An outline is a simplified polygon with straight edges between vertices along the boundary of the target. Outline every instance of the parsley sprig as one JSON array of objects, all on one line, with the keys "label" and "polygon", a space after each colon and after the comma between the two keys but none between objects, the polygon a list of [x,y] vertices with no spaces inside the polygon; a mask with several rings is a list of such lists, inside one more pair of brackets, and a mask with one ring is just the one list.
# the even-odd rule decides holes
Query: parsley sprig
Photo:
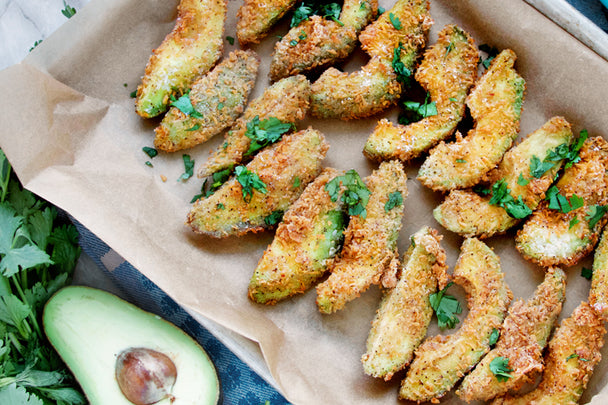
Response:
[{"label": "parsley sprig", "polygon": [[339,19],[341,11],[341,7],[339,3],[331,2],[333,3],[327,3],[319,1],[311,1],[307,2],[303,2],[295,9],[289,26],[292,28],[298,25],[303,21],[308,19],[314,15],[318,15],[333,20],[342,26],[343,24]]},{"label": "parsley sprig", "polygon": [[398,191],[393,191],[395,192],[390,193],[384,207],[385,211],[387,212],[394,208],[403,204],[403,195]]},{"label": "parsley sprig", "polygon": [[492,185],[491,192],[492,196],[488,204],[499,206],[505,209],[508,214],[514,218],[521,219],[530,215],[532,211],[525,203],[520,195],[515,199],[511,194],[505,179],[502,179]]},{"label": "parsley sprig", "polygon": [[324,187],[333,202],[337,202],[341,189],[341,185],[345,188],[342,193],[341,200],[348,208],[348,214],[354,216],[361,216],[362,218],[366,218],[366,207],[371,193],[365,185],[357,172],[353,168],[341,176],[338,176],[329,181]]},{"label": "parsley sprig", "polygon": [[249,148],[245,154],[245,156],[249,156],[261,149],[280,140],[283,135],[291,130],[295,127],[293,123],[285,123],[275,117],[269,117],[266,119],[260,120],[259,116],[256,115],[252,120],[247,123],[245,135],[251,140]]},{"label": "parsley sprig", "polygon": [[407,125],[413,122],[416,122],[424,118],[436,115],[438,114],[435,101],[430,101],[430,95],[428,92],[425,97],[425,101],[422,103],[414,101],[405,101],[402,103],[403,109],[398,118],[399,124],[403,125]]},{"label": "parsley sprig", "polygon": [[404,49],[403,45],[400,42],[399,45],[394,49],[393,53],[392,66],[397,76],[397,80],[402,84],[410,88],[412,81],[412,71],[408,68],[404,64],[401,59],[401,53]]},{"label": "parsley sprig", "polygon": [[455,283],[450,282],[440,291],[429,296],[429,299],[431,306],[435,312],[438,322],[438,326],[442,329],[448,328],[452,330],[459,321],[458,317],[456,315],[462,313],[462,308],[459,301],[454,296],[446,294],[448,288]]},{"label": "parsley sprig", "polygon": [[548,208],[551,209],[556,210],[562,213],[567,213],[573,210],[580,208],[584,206],[584,199],[574,194],[569,198],[566,197],[560,193],[558,188],[554,185],[547,190],[545,199],[549,201]]},{"label": "parsley sprig", "polygon": [[240,165],[235,168],[235,175],[238,182],[242,187],[242,194],[244,201],[249,202],[253,195],[253,191],[256,190],[264,194],[268,193],[266,185],[260,178],[256,173],[251,171],[244,166]]},{"label": "parsley sprig", "polygon": [[216,172],[211,175],[211,182],[209,178],[205,179],[205,180],[201,188],[201,192],[193,197],[190,203],[193,203],[197,200],[203,197],[208,197],[214,193],[218,189],[229,179],[233,172],[233,166],[231,165],[227,168]]},{"label": "parsley sprig", "polygon": [[204,117],[194,108],[192,103],[188,91],[178,99],[171,95],[170,97],[171,101],[170,105],[178,109],[183,113],[194,118],[200,119]]},{"label": "parsley sprig", "polygon": [[505,357],[500,356],[495,358],[490,362],[489,367],[491,371],[496,377],[499,382],[505,382],[513,376],[510,373],[514,370],[509,368],[508,363],[509,363],[509,359]]},{"label": "parsley sprig", "polygon": [[56,209],[23,188],[11,173],[11,168],[4,153],[0,149],[0,403],[15,404],[86,404],[85,398],[81,393],[76,382],[46,339],[41,324],[43,306],[53,293],[68,284],[80,253],[77,229],[71,224],[67,224],[60,218]]}]

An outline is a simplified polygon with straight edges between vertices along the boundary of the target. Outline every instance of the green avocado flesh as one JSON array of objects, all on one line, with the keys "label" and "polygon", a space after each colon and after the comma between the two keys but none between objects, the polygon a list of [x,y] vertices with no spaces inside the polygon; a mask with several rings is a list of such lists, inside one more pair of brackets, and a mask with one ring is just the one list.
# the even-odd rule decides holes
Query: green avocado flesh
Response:
[{"label": "green avocado flesh", "polygon": [[133,404],[122,394],[115,376],[117,356],[128,348],[147,348],[168,356],[176,366],[177,378],[170,392],[171,397],[155,403],[159,405],[193,405],[216,404],[219,398],[219,383],[214,366],[204,350],[191,338],[177,327],[155,315],[144,311],[109,293],[100,290],[78,286],[69,286],[56,293],[46,304],[43,316],[43,324],[47,337],[79,382],[91,405],[129,405]]}]

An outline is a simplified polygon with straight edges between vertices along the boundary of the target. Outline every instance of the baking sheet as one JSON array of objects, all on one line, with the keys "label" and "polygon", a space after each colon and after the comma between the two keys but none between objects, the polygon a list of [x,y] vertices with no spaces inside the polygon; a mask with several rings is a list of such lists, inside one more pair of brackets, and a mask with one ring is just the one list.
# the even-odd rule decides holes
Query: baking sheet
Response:
[{"label": "baking sheet", "polygon": [[[381,292],[375,286],[340,312],[326,317],[316,310],[314,290],[273,307],[261,307],[246,299],[247,284],[255,266],[273,236],[269,233],[217,240],[194,235],[183,225],[191,197],[199,192],[201,181],[193,178],[184,183],[176,181],[183,171],[181,153],[153,158],[154,168],[146,167],[142,146],[151,146],[156,120],[144,121],[135,114],[129,93],[137,87],[150,53],[172,27],[177,1],[93,0],[20,64],[0,73],[0,83],[6,95],[0,102],[4,112],[0,132],[0,144],[26,187],[69,212],[183,306],[259,343],[270,371],[286,398],[295,403],[395,403],[401,373],[390,384],[364,376],[359,360]],[[564,115],[577,132],[586,127],[591,135],[605,135],[608,119],[603,102],[608,91],[608,63],[523,1],[474,1],[433,0],[430,11],[435,22],[429,39],[432,44],[443,25],[455,22],[471,33],[478,43],[513,49],[518,54],[517,69],[528,82],[521,127],[522,136],[533,131],[554,115]],[[325,133],[331,145],[325,165],[345,169],[356,168],[364,177],[375,167],[362,156],[361,149],[378,118],[348,122],[306,119],[299,127],[311,125]],[[426,224],[440,230],[451,266],[455,262],[462,239],[441,228],[432,218],[431,209],[441,201],[440,195],[423,188],[414,178],[420,161],[408,168],[409,195],[399,245],[401,253],[406,250],[410,235]],[[504,273],[515,297],[528,298],[542,278],[542,270],[523,261],[514,250],[511,233],[487,241],[501,258]],[[580,265],[569,270],[568,291],[563,313],[565,317],[586,297],[590,282],[580,277]],[[268,60],[277,36],[286,33],[286,24],[279,25],[256,49],[264,60],[252,97],[258,96],[268,84]],[[601,362],[582,401],[601,401],[608,397],[606,362]],[[219,137],[188,152],[199,165],[223,139]],[[230,1],[225,35],[235,36],[235,15],[241,1]],[[345,69],[356,70],[365,59],[360,53],[347,62]],[[458,399],[447,396],[444,403],[459,403]],[[225,52],[237,48],[225,42]],[[389,10],[393,1],[380,1]],[[382,115],[395,116],[395,110]],[[581,265],[590,266],[590,258]]]}]

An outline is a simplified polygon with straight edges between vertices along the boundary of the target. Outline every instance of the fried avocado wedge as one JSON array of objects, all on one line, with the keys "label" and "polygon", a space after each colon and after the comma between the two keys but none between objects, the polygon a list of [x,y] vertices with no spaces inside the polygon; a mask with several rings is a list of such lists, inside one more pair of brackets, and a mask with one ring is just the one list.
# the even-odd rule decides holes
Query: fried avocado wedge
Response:
[{"label": "fried avocado wedge", "polygon": [[378,7],[377,0],[345,0],[340,14],[340,18],[336,21],[316,15],[312,16],[293,27],[275,45],[269,72],[271,80],[275,81],[288,76],[323,67],[347,57],[355,48],[359,32],[374,18]]},{"label": "fried avocado wedge", "polygon": [[394,104],[403,92],[393,65],[398,64],[404,72],[411,73],[418,57],[426,42],[426,37],[432,23],[429,11],[429,4],[427,0],[398,0],[390,11],[384,13],[375,21],[366,27],[359,37],[362,47],[371,57],[370,61],[358,71],[350,73],[342,72],[334,68],[327,69],[312,85],[311,112],[316,118],[338,118],[346,120],[367,117],[384,110]]},{"label": "fried avocado wedge", "polygon": [[476,238],[465,239],[453,274],[455,282],[464,288],[468,298],[469,312],[458,331],[448,336],[437,336],[426,339],[417,350],[406,377],[402,382],[398,395],[402,399],[420,402],[436,400],[446,394],[466,372],[473,368],[490,349],[490,337],[494,329],[498,329],[503,321],[512,297],[511,291],[506,284],[501,270],[499,257],[485,244]]},{"label": "fried avocado wedge", "polygon": [[198,174],[201,178],[238,164],[252,156],[247,154],[252,140],[247,136],[248,126],[257,116],[260,121],[273,117],[284,123],[295,123],[304,118],[310,104],[310,83],[303,74],[280,80],[266,89],[262,95],[249,103],[242,116],[237,119],[235,123],[225,135],[225,141],[205,163],[200,168]]},{"label": "fried avocado wedge", "polygon": [[187,223],[194,232],[218,238],[241,235],[250,232],[257,232],[270,227],[265,219],[277,211],[284,212],[300,195],[304,189],[321,171],[321,164],[329,147],[323,135],[318,131],[310,128],[287,136],[271,147],[263,150],[246,166],[238,166],[235,170],[236,176],[225,183],[213,194],[206,198],[201,198],[195,202],[187,218]]},{"label": "fried avocado wedge", "polygon": [[601,238],[595,250],[592,271],[591,288],[589,294],[589,303],[602,318],[604,321],[608,321],[608,239],[607,232],[604,230]]},{"label": "fried avocado wedge", "polygon": [[237,13],[237,38],[241,46],[245,46],[249,44],[258,43],[266,36],[268,32],[295,4],[297,0],[245,0]]},{"label": "fried avocado wedge", "polygon": [[594,368],[601,358],[600,350],[603,345],[603,340],[606,330],[602,320],[589,304],[582,302],[573,312],[571,316],[563,320],[548,344],[548,351],[545,356],[545,367],[542,379],[537,388],[527,394],[515,397],[509,396],[498,398],[492,402],[493,405],[556,404],[577,404],[592,374]]},{"label": "fried avocado wedge", "polygon": [[440,245],[441,236],[433,229],[425,227],[411,237],[412,243],[404,257],[400,276],[395,287],[386,291],[372,325],[366,344],[367,351],[362,357],[363,368],[366,374],[387,380],[391,379],[394,374],[408,365],[412,359],[414,351],[425,337],[433,314],[429,296],[437,291],[438,279],[447,280],[446,253]]},{"label": "fried avocado wedge", "polygon": [[182,0],[178,6],[178,13],[176,23],[173,29],[165,38],[159,47],[154,49],[145,70],[142,83],[138,86],[135,103],[136,111],[142,118],[150,118],[166,112],[171,96],[180,96],[186,92],[196,78],[208,72],[221,56],[223,47],[222,40],[227,9],[225,0]]},{"label": "fried avocado wedge", "polygon": [[302,194],[285,213],[272,242],[259,262],[249,283],[248,296],[256,303],[273,304],[290,296],[306,292],[326,271],[328,264],[340,249],[343,239],[343,234],[348,218],[342,210],[341,200],[333,201],[325,190],[326,183],[344,173],[332,168],[326,168],[313,182],[308,185]]},{"label": "fried avocado wedge", "polygon": [[525,89],[525,81],[513,68],[517,55],[508,49],[501,52],[492,62],[489,68],[479,80],[467,98],[467,104],[475,121],[475,126],[466,137],[458,136],[456,142],[446,143],[442,142],[432,149],[419,171],[418,178],[422,184],[436,191],[446,191],[471,187],[479,182],[485,174],[495,167],[501,160],[506,151],[510,148],[518,135],[521,112]]},{"label": "fried avocado wedge", "polygon": [[[508,314],[502,326],[499,339],[496,345],[464,379],[456,392],[459,397],[467,402],[476,400],[487,401],[495,397],[504,395],[511,391],[519,390],[525,383],[533,382],[534,378],[543,368],[542,352],[547,343],[561,309],[565,298],[566,278],[565,274],[560,268],[549,268],[546,273],[544,281],[538,286],[533,297],[526,302],[518,299],[509,309]],[[492,371],[493,365],[499,358],[508,359],[509,377],[496,376]]]},{"label": "fried avocado wedge", "polygon": [[[356,298],[372,284],[377,284],[387,269],[398,266],[397,238],[399,233],[404,212],[403,202],[407,195],[406,175],[400,161],[382,162],[377,170],[365,179],[365,185],[371,194],[363,212],[358,215],[351,215],[349,224],[345,232],[345,239],[341,254],[330,266],[331,275],[322,283],[317,286],[317,305],[321,313],[329,314],[343,308],[346,303]],[[349,197],[353,190],[347,190]]]},{"label": "fried avocado wedge", "polygon": [[592,251],[598,240],[602,229],[608,219],[605,214],[608,197],[608,142],[601,137],[594,137],[586,140],[579,152],[580,161],[565,169],[555,186],[548,190],[547,197],[527,220],[517,234],[515,240],[517,250],[528,260],[544,267],[555,266],[572,266]]},{"label": "fried avocado wedge", "polygon": [[520,143],[508,151],[497,168],[492,170],[486,177],[491,185],[488,195],[481,195],[472,190],[452,190],[445,199],[433,212],[435,219],[447,229],[464,237],[476,236],[482,239],[504,233],[534,211],[543,199],[563,163],[564,156],[559,154],[559,150],[567,150],[573,137],[569,123],[563,117],[554,117]]},{"label": "fried avocado wedge", "polygon": [[236,50],[206,75],[195,81],[190,92],[175,102],[164,117],[159,127],[155,129],[156,136],[154,142],[155,148],[167,152],[172,152],[192,147],[204,142],[233,124],[238,117],[243,111],[250,93],[254,86],[259,66],[259,59],[253,51]]},{"label": "fried avocado wedge", "polygon": [[365,144],[363,152],[366,157],[376,161],[396,158],[406,162],[424,153],[440,141],[453,134],[457,125],[464,117],[466,96],[477,78],[477,65],[479,58],[479,53],[472,38],[462,29],[454,25],[448,25],[440,32],[437,43],[427,50],[422,61],[415,74],[415,79],[430,95],[430,100],[435,103],[438,113],[408,125],[395,125],[387,119],[381,119]]}]

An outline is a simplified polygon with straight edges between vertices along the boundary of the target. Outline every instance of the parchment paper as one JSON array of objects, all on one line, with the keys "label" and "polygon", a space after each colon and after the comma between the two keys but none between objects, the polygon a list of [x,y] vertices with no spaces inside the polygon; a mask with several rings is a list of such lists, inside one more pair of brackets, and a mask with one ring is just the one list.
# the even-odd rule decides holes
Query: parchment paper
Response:
[{"label": "parchment paper", "polygon": [[[381,293],[376,286],[335,314],[323,317],[316,309],[314,290],[270,308],[251,303],[246,295],[248,281],[265,247],[273,240],[271,232],[219,240],[194,235],[184,224],[191,197],[199,192],[202,180],[193,178],[185,182],[176,181],[183,171],[182,152],[153,158],[153,169],[144,164],[148,159],[141,147],[152,145],[153,129],[159,120],[144,121],[135,114],[130,93],[137,87],[150,53],[173,26],[177,0],[93,0],[63,27],[33,51],[25,61],[0,73],[2,124],[0,128],[0,144],[26,187],[72,214],[179,303],[259,343],[272,373],[288,400],[300,404],[380,404],[397,402],[397,387],[404,374],[397,374],[389,384],[364,375],[359,359],[365,349],[365,340]],[[608,90],[608,63],[521,0],[433,0],[430,10],[435,21],[429,43],[434,43],[438,31],[447,23],[456,23],[471,33],[478,43],[513,49],[519,57],[516,67],[528,83],[520,134],[529,134],[554,115],[564,115],[577,133],[585,127],[592,136],[607,136],[608,118],[605,101]],[[331,145],[325,165],[346,169],[355,168],[365,177],[375,167],[362,156],[361,149],[379,117],[360,121],[308,120],[298,127],[311,125],[325,133]],[[444,229],[434,221],[431,211],[441,200],[441,196],[422,187],[415,179],[420,160],[408,167],[409,195],[399,245],[401,253],[406,250],[410,235],[426,224],[441,231],[451,266],[455,262],[462,239]],[[515,297],[528,298],[543,277],[542,270],[522,260],[513,247],[513,233],[486,241],[501,258],[502,266]],[[567,297],[562,316],[567,316],[588,294],[589,282],[580,276],[580,265],[569,269]],[[256,49],[264,61],[252,97],[258,96],[269,83],[267,76],[269,57],[277,37],[288,30],[283,22]],[[582,402],[604,403],[608,397],[606,359],[598,366]],[[209,143],[187,151],[200,165],[222,139],[221,135]],[[241,1],[230,1],[225,35],[235,37],[235,15]],[[356,70],[364,60],[360,53],[347,62],[346,69]],[[458,398],[447,396],[444,403],[458,403]],[[389,0],[380,2],[388,11],[393,2]],[[238,46],[225,43],[225,53]],[[450,289],[462,298],[462,289]],[[439,333],[436,327],[430,328],[429,335]],[[591,257],[581,265],[590,266]],[[395,110],[384,114],[395,117]]]}]

